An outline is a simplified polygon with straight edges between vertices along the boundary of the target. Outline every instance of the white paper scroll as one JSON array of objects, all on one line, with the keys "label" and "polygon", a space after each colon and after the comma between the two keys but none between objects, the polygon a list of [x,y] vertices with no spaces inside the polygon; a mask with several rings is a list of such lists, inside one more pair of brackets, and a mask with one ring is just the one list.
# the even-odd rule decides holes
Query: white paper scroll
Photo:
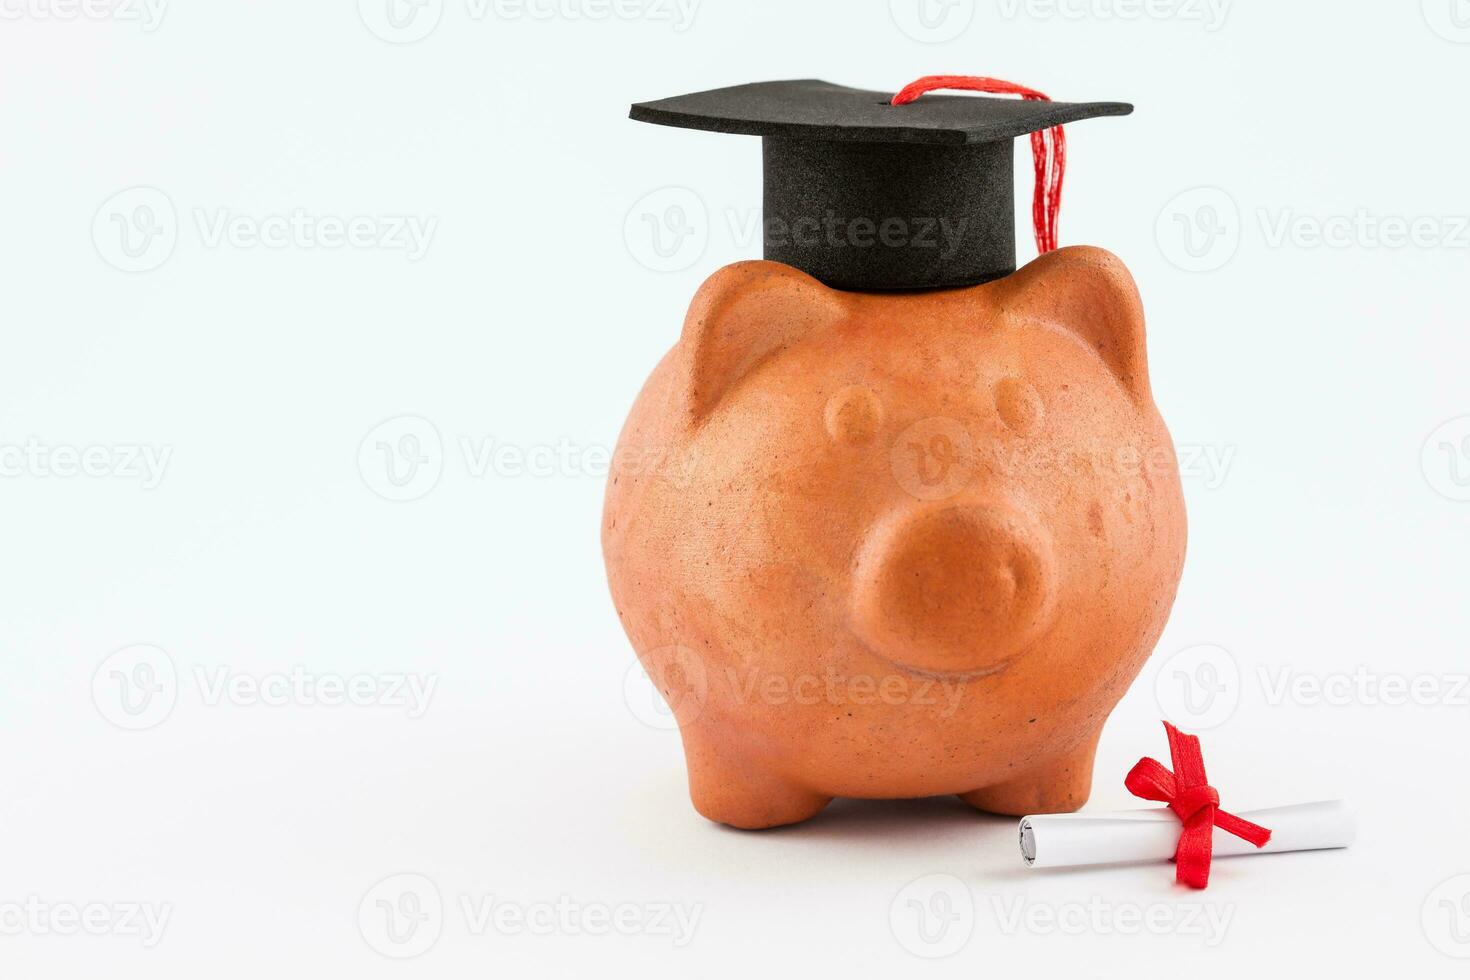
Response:
[{"label": "white paper scroll", "polygon": [[[1023,817],[1019,827],[1022,857],[1030,868],[1077,867],[1121,863],[1169,861],[1173,858],[1181,832],[1180,821],[1167,807],[1106,813],[1079,813]],[[1242,818],[1272,830],[1272,839],[1261,849],[1216,827],[1213,834],[1214,856],[1228,856],[1350,847],[1356,836],[1356,818],[1344,801],[1328,801],[1293,805],[1236,813]]]}]

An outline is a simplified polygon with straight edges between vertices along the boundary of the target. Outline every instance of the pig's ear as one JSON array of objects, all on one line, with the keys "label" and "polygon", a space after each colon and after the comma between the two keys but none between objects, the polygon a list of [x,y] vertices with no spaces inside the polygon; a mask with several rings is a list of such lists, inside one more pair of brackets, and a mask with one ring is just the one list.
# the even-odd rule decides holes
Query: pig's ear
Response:
[{"label": "pig's ear", "polygon": [[1143,308],[1135,282],[1123,262],[1107,250],[1075,245],[1046,254],[1005,280],[1001,306],[1008,315],[1024,319],[1037,319],[1063,326],[1091,347],[1137,401],[1151,401],[1146,352]]},{"label": "pig's ear", "polygon": [[846,314],[842,295],[790,266],[769,261],[747,261],[724,267],[705,282],[694,299],[686,319],[680,343],[688,422],[698,425],[740,381],[762,361],[820,327],[842,319]]}]

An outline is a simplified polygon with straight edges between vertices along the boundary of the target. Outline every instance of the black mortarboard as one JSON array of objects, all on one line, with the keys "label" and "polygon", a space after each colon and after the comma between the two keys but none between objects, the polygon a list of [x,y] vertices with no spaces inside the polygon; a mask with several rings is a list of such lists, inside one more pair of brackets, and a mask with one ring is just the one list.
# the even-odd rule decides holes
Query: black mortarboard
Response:
[{"label": "black mortarboard", "polygon": [[763,137],[765,258],[797,267],[836,289],[880,291],[973,285],[1008,275],[1016,269],[1012,139],[1045,129],[1097,116],[1128,114],[1133,107],[1122,103],[1070,103],[959,95],[929,95],[903,106],[891,106],[891,94],[854,89],[813,79],[743,85],[634,105],[630,118],[658,125]]}]

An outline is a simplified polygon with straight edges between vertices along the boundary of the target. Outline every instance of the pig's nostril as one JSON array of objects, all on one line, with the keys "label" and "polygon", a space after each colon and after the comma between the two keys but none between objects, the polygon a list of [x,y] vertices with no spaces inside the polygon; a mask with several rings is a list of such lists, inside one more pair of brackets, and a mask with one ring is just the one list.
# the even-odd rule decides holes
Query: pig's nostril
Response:
[{"label": "pig's nostril", "polygon": [[1054,593],[1054,569],[1049,538],[1039,526],[1014,509],[1001,506],[944,506],[899,514],[875,528],[860,557],[853,604],[854,626],[867,643],[888,659],[922,671],[972,673],[995,670],[1023,651],[1049,625]]}]

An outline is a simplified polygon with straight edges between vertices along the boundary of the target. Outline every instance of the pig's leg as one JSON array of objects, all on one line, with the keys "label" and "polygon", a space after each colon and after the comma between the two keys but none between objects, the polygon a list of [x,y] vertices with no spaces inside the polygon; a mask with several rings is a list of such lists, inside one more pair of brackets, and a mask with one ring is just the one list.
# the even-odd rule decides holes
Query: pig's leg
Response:
[{"label": "pig's leg", "polygon": [[1074,812],[1085,804],[1090,794],[1095,753],[1099,735],[1093,735],[1082,745],[1070,752],[1029,770],[1025,774],[992,786],[961,794],[961,799],[980,810],[996,814],[1019,816],[1038,814]]},{"label": "pig's leg", "polygon": [[747,830],[764,829],[801,822],[817,815],[832,799],[802,788],[742,754],[725,740],[716,736],[686,732],[684,736],[691,799],[697,811],[712,821]]}]

